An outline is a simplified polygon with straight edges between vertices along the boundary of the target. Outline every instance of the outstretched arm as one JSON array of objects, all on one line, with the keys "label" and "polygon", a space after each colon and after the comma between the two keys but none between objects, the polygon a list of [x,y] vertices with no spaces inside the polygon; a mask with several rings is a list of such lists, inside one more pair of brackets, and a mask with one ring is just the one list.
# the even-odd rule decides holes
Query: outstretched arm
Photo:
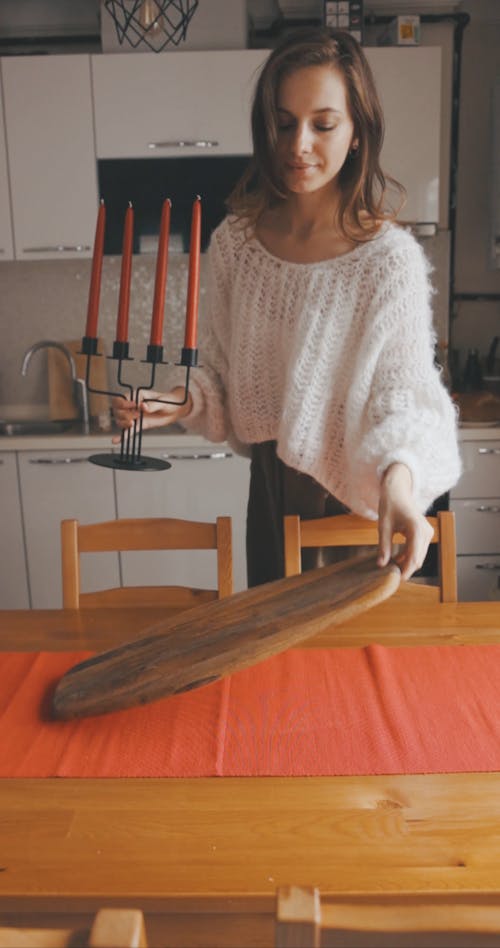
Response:
[{"label": "outstretched arm", "polygon": [[405,464],[395,462],[387,468],[382,478],[379,507],[379,535],[378,564],[383,567],[390,562],[392,550],[392,536],[396,531],[404,535],[406,543],[394,560],[400,568],[404,580],[409,579],[414,572],[422,566],[433,534],[432,528],[417,506],[413,496],[411,472]]}]

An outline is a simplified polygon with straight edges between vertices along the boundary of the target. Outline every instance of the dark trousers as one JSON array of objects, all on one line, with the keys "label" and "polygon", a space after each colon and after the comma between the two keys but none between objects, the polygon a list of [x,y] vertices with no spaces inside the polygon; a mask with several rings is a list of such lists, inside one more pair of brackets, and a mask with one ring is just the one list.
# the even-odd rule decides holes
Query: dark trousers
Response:
[{"label": "dark trousers", "polygon": [[[275,442],[266,442],[252,446],[249,499],[247,514],[247,570],[249,587],[284,577],[284,554],[283,517],[288,514],[295,514],[306,520],[345,513],[349,510],[309,476],[298,472],[285,465],[277,456]],[[351,548],[338,547],[334,548],[310,548],[302,551],[302,569],[306,570],[344,559],[356,551]]]}]

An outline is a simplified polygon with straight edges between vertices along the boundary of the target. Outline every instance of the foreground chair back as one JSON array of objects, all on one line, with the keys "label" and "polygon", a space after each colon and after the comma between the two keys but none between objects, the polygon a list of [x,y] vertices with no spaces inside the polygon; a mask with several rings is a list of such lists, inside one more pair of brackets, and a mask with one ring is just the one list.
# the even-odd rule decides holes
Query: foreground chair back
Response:
[{"label": "foreground chair back", "polygon": [[278,889],[276,915],[275,948],[360,948],[484,948],[500,948],[500,898],[496,894],[482,901],[467,898],[467,893],[444,895],[440,900],[431,898],[425,893],[383,895],[364,900],[339,897],[329,904],[322,904],[319,891],[315,888],[289,886]]},{"label": "foreground chair back", "polygon": [[[63,607],[72,609],[99,606],[141,606],[166,605],[174,613],[233,593],[232,521],[230,517],[218,517],[215,523],[162,518],[121,519],[92,524],[81,524],[75,519],[61,521]],[[169,586],[167,576],[165,586],[129,586],[82,593],[80,578],[80,556],[91,552],[128,551],[149,551],[153,550],[214,550],[217,558],[217,588],[208,590],[182,586]]]},{"label": "foreground chair back", "polygon": [[0,928],[0,948],[75,948],[79,946],[83,948],[147,948],[147,942],[143,914],[140,910],[124,909],[102,909],[97,912],[90,930],[64,929],[33,929],[6,927]]},{"label": "foreground chair back", "polygon": [[[301,572],[301,549],[307,547],[374,546],[378,544],[378,523],[352,514],[343,514],[311,520],[301,520],[298,516],[290,515],[284,517],[285,575],[292,576]],[[434,530],[431,542],[437,544],[438,556],[439,597],[441,602],[455,602],[457,598],[457,583],[455,521],[454,513],[449,511],[439,511],[437,516],[426,518]],[[395,544],[404,543],[404,537],[396,533],[392,539]]]}]

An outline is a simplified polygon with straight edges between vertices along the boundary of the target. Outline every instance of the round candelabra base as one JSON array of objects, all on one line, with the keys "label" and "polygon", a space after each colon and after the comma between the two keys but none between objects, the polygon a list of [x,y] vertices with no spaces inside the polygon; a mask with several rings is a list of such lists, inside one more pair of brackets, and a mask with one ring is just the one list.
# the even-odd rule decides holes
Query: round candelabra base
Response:
[{"label": "round candelabra base", "polygon": [[139,456],[132,458],[122,458],[117,454],[99,454],[90,456],[87,460],[97,465],[117,470],[140,471],[157,471],[171,469],[171,464],[167,461],[162,459],[144,456]]}]

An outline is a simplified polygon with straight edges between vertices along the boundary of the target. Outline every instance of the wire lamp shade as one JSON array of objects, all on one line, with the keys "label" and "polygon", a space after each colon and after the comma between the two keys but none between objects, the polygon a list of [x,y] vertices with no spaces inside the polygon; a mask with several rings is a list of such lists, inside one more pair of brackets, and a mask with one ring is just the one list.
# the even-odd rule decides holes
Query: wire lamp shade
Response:
[{"label": "wire lamp shade", "polygon": [[120,46],[125,41],[134,48],[145,44],[151,51],[159,52],[169,44],[177,45],[186,39],[188,25],[198,6],[199,0],[104,0],[104,8],[113,19]]}]

